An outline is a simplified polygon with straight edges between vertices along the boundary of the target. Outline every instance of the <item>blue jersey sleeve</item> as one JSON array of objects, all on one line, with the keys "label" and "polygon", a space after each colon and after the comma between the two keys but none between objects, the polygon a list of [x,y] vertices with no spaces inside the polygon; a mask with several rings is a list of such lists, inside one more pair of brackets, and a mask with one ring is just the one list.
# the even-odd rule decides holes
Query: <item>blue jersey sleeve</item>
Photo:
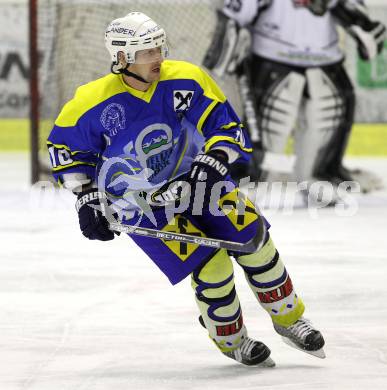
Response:
[{"label": "blue jersey sleeve", "polygon": [[70,173],[83,173],[94,181],[96,174],[96,168],[102,154],[106,147],[107,141],[104,135],[104,131],[99,120],[98,107],[101,103],[107,101],[110,97],[121,93],[124,91],[119,78],[116,75],[110,74],[79,87],[76,92],[74,97],[62,109],[48,138],[48,148],[52,166],[52,172],[55,179],[61,182],[63,174]]},{"label": "blue jersey sleeve", "polygon": [[51,132],[47,142],[48,149],[52,167],[52,173],[54,177],[59,183],[63,183],[62,175],[66,173],[83,173],[93,180],[95,179],[96,167],[98,162],[99,150],[98,145],[89,143],[85,129],[80,126],[66,127],[62,127],[55,125]]},{"label": "blue jersey sleeve", "polygon": [[94,181],[96,173],[96,168],[104,143],[102,135],[94,130],[90,116],[87,112],[78,118],[79,111],[76,110],[80,103],[76,97],[65,105],[62,111],[59,115],[49,136],[47,142],[48,149],[52,167],[52,172],[54,177],[58,182],[62,182],[62,175],[68,173],[84,173]]},{"label": "blue jersey sleeve", "polygon": [[189,109],[186,113],[187,119],[193,123],[201,134],[205,137],[205,152],[215,146],[226,146],[234,150],[239,153],[241,159],[247,161],[250,157],[252,150],[250,141],[238,116],[214,80],[206,73],[201,69],[197,67],[198,71],[195,75],[195,80],[199,86],[194,95]]}]

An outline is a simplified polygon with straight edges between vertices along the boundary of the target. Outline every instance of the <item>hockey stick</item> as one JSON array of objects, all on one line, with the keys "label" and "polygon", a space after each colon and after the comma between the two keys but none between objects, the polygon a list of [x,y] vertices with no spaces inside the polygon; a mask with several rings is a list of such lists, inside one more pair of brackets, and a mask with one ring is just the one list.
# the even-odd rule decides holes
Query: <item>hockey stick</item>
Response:
[{"label": "hockey stick", "polygon": [[110,224],[110,230],[117,232],[149,237],[150,238],[178,241],[183,243],[192,244],[219,249],[224,249],[236,252],[253,253],[262,246],[266,231],[266,228],[264,222],[259,224],[260,227],[255,237],[246,243],[242,243],[205,237],[200,237],[188,234],[161,231],[156,229],[126,225],[116,222]]}]

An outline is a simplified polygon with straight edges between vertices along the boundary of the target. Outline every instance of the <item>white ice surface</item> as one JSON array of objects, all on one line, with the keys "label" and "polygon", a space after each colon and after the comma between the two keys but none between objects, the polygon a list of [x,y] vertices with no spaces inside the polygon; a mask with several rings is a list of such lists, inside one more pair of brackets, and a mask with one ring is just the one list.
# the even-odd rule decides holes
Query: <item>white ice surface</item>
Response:
[{"label": "white ice surface", "polygon": [[[319,210],[317,218],[304,209],[297,209],[290,213],[266,211],[272,225],[271,233],[292,277],[296,289],[307,305],[306,315],[323,333],[326,339],[326,360],[321,360],[292,349],[283,343],[272,327],[268,316],[258,305],[249,289],[239,268],[235,267],[237,287],[250,335],[265,342],[271,349],[277,368],[267,369],[241,366],[219,353],[197,321],[198,313],[188,279],[174,287],[126,236],[107,243],[89,241],[81,237],[71,195],[50,191],[41,199],[29,191],[26,156],[2,154],[0,161],[0,390],[105,390],[258,389],[317,389],[360,390],[387,389],[387,191],[381,191],[365,196],[356,196],[360,208],[353,217],[338,217],[332,209]],[[356,160],[357,165],[367,167],[387,179],[387,160]]]}]

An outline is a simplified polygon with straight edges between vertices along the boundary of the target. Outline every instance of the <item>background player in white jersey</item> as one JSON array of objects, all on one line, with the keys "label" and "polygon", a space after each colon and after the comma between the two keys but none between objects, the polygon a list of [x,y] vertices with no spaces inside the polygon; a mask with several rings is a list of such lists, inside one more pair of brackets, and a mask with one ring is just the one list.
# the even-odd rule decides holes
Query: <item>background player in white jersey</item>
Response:
[{"label": "background player in white jersey", "polygon": [[[227,173],[234,161],[248,158],[251,149],[243,134],[243,128],[236,114],[215,82],[200,68],[187,62],[164,60],[168,53],[165,31],[145,14],[133,12],[122,18],[114,20],[106,29],[106,44],[112,59],[112,73],[79,88],[73,99],[64,106],[49,137],[48,142],[54,177],[77,194],[78,199],[76,203],[82,233],[89,239],[106,241],[115,238],[108,224],[109,209],[119,213],[122,223],[161,230],[216,238],[243,243],[259,238],[258,248],[248,253],[229,252],[225,250],[167,240],[136,236],[131,237],[175,285],[190,274],[200,314],[200,321],[223,354],[246,365],[275,365],[270,356],[270,350],[265,344],[248,337],[233,279],[233,267],[230,256],[244,269],[248,282],[257,300],[270,315],[275,330],[292,346],[319,357],[324,357],[322,336],[303,316],[304,304],[293,288],[292,282],[268,233],[269,224],[257,211],[250,201],[238,196],[239,191]],[[192,190],[185,208],[179,208],[183,200],[176,191],[176,201],[162,197],[164,189],[185,180]],[[148,207],[145,213],[140,204],[125,202],[134,190]],[[211,197],[213,186],[221,183],[221,192],[218,197]],[[197,197],[202,199],[200,209],[195,209]],[[240,201],[244,204],[244,213],[238,213]],[[166,209],[172,205],[175,212],[171,215]],[[210,211],[215,202],[216,216]],[[144,280],[144,288],[151,288]],[[106,206],[106,196],[111,206]]]},{"label": "background player in white jersey", "polygon": [[[367,60],[373,59],[382,50],[386,29],[382,23],[370,20],[362,0],[226,0],[218,13],[218,23],[215,36],[204,62],[207,67],[220,76],[227,72],[238,72],[241,81],[247,77],[249,90],[242,95],[253,102],[255,114],[245,110],[247,122],[254,149],[255,158],[251,160],[249,174],[256,179],[268,179],[270,162],[263,168],[262,161],[265,151],[283,154],[290,134],[295,128],[294,145],[296,159],[294,172],[297,181],[327,180],[336,184],[344,180],[358,180],[363,191],[369,191],[380,185],[374,176],[358,170],[350,171],[343,167],[342,161],[354,119],[355,97],[352,84],[343,66],[344,55],[339,46],[338,25],[343,26],[350,35],[356,39],[360,56]],[[238,67],[248,48],[250,35],[252,39],[251,48],[252,55]]]}]

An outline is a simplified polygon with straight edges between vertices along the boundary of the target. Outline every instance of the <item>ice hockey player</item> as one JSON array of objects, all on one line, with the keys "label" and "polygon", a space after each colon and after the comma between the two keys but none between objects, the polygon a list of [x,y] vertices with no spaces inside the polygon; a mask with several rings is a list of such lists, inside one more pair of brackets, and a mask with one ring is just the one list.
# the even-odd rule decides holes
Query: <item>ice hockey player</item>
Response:
[{"label": "ice hockey player", "polygon": [[[249,111],[245,111],[255,157],[251,161],[249,174],[256,179],[264,180],[277,169],[275,156],[284,153],[290,133],[294,130],[294,149],[296,157],[294,172],[298,181],[326,180],[335,184],[345,180],[357,180],[365,193],[378,187],[382,184],[373,174],[358,170],[349,171],[343,167],[342,161],[354,119],[355,98],[353,86],[343,66],[344,55],[339,46],[338,25],[342,26],[356,40],[359,54],[365,60],[372,60],[383,49],[386,29],[383,24],[370,18],[362,0],[225,0],[223,6],[218,9],[218,22],[213,39],[203,64],[217,75],[236,72],[241,80],[247,77],[248,81],[247,99],[251,100],[256,111],[249,122]],[[252,54],[242,61],[249,49]],[[266,157],[265,165],[261,164]]]},{"label": "ice hockey player", "polygon": [[[230,358],[247,365],[273,366],[269,348],[263,343],[250,338],[243,320],[241,308],[234,285],[232,256],[244,270],[248,282],[259,303],[270,315],[276,332],[294,347],[318,357],[324,357],[322,334],[303,317],[304,305],[294,289],[289,275],[266,229],[267,223],[250,201],[238,195],[238,189],[229,177],[229,166],[239,159],[247,160],[251,149],[239,119],[215,82],[199,67],[183,61],[166,60],[168,50],[165,30],[141,12],[132,12],[124,17],[112,21],[106,29],[105,42],[112,59],[112,73],[78,88],[73,99],[64,106],[48,139],[48,144],[54,178],[77,194],[76,208],[82,233],[91,240],[112,240],[115,236],[108,226],[109,212],[117,214],[123,223],[169,231],[216,238],[244,243],[254,239],[260,231],[262,236],[257,250],[247,253],[229,253],[225,250],[139,236],[130,236],[175,285],[190,274],[200,314],[200,320],[221,352]],[[186,209],[178,211],[183,191],[169,191],[175,182],[186,182],[192,187],[187,196]],[[171,217],[166,211],[169,199],[168,191],[175,194],[173,205],[177,210]],[[211,196],[211,189],[221,183],[220,196]],[[137,202],[127,201],[127,195],[137,191]],[[237,214],[238,201],[244,202],[245,212]],[[105,197],[110,201],[107,211]],[[216,212],[211,212],[214,201]]]}]

